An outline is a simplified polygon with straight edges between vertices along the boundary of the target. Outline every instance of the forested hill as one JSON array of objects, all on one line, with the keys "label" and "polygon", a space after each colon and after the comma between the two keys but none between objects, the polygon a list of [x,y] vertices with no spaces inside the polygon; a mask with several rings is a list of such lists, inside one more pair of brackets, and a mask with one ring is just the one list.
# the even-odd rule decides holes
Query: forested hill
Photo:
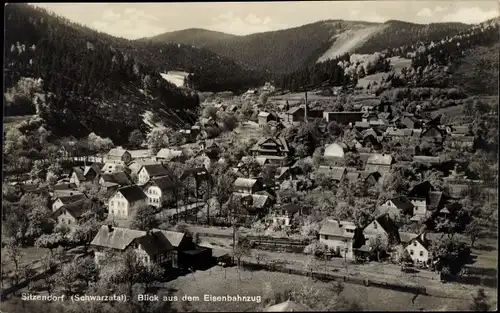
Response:
[{"label": "forested hill", "polygon": [[[211,85],[225,91],[226,87],[243,88],[246,70],[238,66],[236,62],[224,59],[208,51],[175,44],[157,44],[141,43],[113,37],[76,24],[41,9],[24,4],[9,4],[5,9],[5,85],[4,102],[11,113],[21,110],[25,114],[34,114],[35,108],[32,101],[36,95],[40,114],[47,122],[54,134],[84,136],[91,132],[110,138],[117,144],[126,139],[133,129],[146,129],[141,115],[146,110],[152,111],[168,125],[178,126],[193,122],[198,99],[194,92],[180,90],[160,77],[159,73],[174,69],[181,69],[208,76],[207,81],[217,76],[217,81]],[[39,88],[31,82],[42,79]],[[224,76],[223,70],[234,76]]]},{"label": "forested hill", "polygon": [[194,29],[161,34],[150,39],[155,42],[170,42],[193,45],[199,47],[204,47],[214,52],[250,66],[256,69],[264,69],[277,74],[290,73],[301,69],[305,66],[310,66],[317,62],[319,58],[335,45],[341,46],[340,52],[332,51],[332,58],[345,53],[372,53],[412,44],[451,37],[470,27],[470,25],[457,23],[416,24],[398,21],[389,21],[385,23],[376,23],[336,20],[327,20],[283,30],[253,34],[245,36],[236,36],[199,29]]},{"label": "forested hill", "polygon": [[385,27],[375,36],[371,37],[361,46],[352,52],[363,54],[369,54],[382,51],[386,49],[391,49],[418,44],[419,42],[438,41],[451,37],[471,27],[471,25],[460,23],[442,23],[418,24],[393,20],[385,22]]}]

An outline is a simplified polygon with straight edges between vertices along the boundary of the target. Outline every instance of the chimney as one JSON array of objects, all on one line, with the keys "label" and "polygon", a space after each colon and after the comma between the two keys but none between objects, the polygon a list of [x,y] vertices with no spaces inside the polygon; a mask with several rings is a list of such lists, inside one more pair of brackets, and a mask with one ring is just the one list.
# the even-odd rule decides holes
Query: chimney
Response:
[{"label": "chimney", "polygon": [[108,224],[107,226],[108,230],[108,232],[112,232],[114,230],[113,226]]}]

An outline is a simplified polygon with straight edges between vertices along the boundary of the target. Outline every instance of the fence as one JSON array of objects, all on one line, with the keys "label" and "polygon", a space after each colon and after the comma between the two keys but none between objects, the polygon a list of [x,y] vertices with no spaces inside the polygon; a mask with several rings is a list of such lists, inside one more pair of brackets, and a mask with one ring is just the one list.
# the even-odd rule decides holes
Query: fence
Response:
[{"label": "fence", "polygon": [[283,273],[304,276],[323,281],[341,281],[354,284],[363,285],[367,287],[371,286],[378,288],[389,289],[409,293],[426,295],[427,291],[425,287],[416,285],[411,285],[399,284],[392,282],[384,282],[372,279],[339,274],[337,273],[328,273],[313,271],[308,271],[304,269],[289,268],[281,264],[265,264],[257,263],[245,260],[240,262],[243,267],[252,270],[263,270]]}]

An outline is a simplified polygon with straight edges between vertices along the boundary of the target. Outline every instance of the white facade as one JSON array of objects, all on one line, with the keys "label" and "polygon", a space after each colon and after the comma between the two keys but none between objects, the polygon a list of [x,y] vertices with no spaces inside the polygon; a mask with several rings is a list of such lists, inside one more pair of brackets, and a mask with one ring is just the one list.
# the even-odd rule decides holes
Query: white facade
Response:
[{"label": "white facade", "polygon": [[155,186],[149,186],[145,191],[147,198],[148,205],[154,206],[157,207],[162,207],[162,191],[159,187]]},{"label": "white facade", "polygon": [[[350,259],[354,259],[353,246],[353,238],[342,237],[323,234],[320,234],[320,242],[327,245],[330,249],[334,249],[333,250],[344,258]],[[352,233],[354,233],[354,229],[352,229]]]},{"label": "white facade", "polygon": [[57,217],[57,221],[58,225],[63,226],[63,225],[73,230],[76,224],[77,224],[77,220],[70,214],[65,210]]},{"label": "white facade", "polygon": [[413,262],[418,263],[428,263],[428,262],[430,258],[430,254],[428,250],[417,240],[412,240],[408,246],[406,248]]},{"label": "white facade", "polygon": [[120,192],[116,192],[114,196],[109,199],[108,204],[108,215],[118,218],[128,218],[131,214],[131,210],[134,205],[140,205],[143,200],[137,201],[133,203],[129,203],[129,202]]},{"label": "white facade", "polygon": [[143,185],[147,183],[150,179],[150,177],[145,167],[144,167],[139,171],[138,176],[138,185]]},{"label": "white facade", "polygon": [[80,184],[80,182],[76,173],[74,172],[73,172],[70,178],[70,183],[74,183],[77,186],[81,185]]},{"label": "white facade", "polygon": [[54,213],[57,209],[58,209],[64,205],[60,199],[59,198],[52,204],[52,209]]},{"label": "white facade", "polygon": [[426,200],[424,199],[420,200],[411,200],[411,202],[414,206],[413,213],[413,215],[425,215],[427,210]]}]

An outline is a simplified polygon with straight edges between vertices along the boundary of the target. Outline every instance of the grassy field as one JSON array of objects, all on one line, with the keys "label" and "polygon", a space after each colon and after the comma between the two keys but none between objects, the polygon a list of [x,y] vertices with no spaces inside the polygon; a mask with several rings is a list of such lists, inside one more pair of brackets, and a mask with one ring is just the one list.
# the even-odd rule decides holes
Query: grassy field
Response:
[{"label": "grassy field", "polygon": [[29,119],[35,115],[26,115],[24,116],[7,116],[3,118],[3,122],[5,127],[13,126],[21,122]]},{"label": "grassy field", "polygon": [[[49,249],[30,247],[24,247],[26,248],[21,248],[22,253],[21,264],[27,264],[37,260],[41,259],[46,256],[49,252]],[[5,248],[1,248],[1,257],[3,262],[5,262],[3,266],[4,266],[4,269],[9,271],[13,269],[13,264],[8,258],[6,254],[6,250]]]},{"label": "grassy field", "polygon": [[462,115],[463,107],[463,105],[455,105],[457,106],[452,106],[444,108],[439,109],[431,112],[431,116],[434,117],[438,116],[439,115],[445,115],[452,118],[455,117]]},{"label": "grassy field", "polygon": [[392,67],[393,66],[396,73],[400,73],[402,68],[407,67],[405,68],[409,68],[411,65],[411,59],[409,59],[398,57],[393,57],[389,59],[391,63]]},{"label": "grassy field", "polygon": [[[287,288],[299,288],[310,283],[327,298],[332,296],[327,283],[315,282],[309,278],[300,276],[261,271],[251,272],[243,270],[238,272],[237,268],[229,268],[225,270],[220,268],[213,268],[206,271],[198,271],[193,274],[181,277],[170,283],[168,287],[180,298],[184,295],[200,297],[200,301],[191,301],[190,306],[198,311],[208,311],[212,312],[233,311],[239,312],[246,311],[257,311],[263,309],[263,304],[254,302],[204,302],[202,297],[206,294],[217,295],[264,296],[264,290],[271,286],[274,293],[281,292]],[[417,296],[412,303],[414,295],[390,290],[347,284],[341,295],[352,301],[358,302],[365,311],[405,311],[432,310],[466,310],[470,299],[457,300],[453,299],[446,299],[427,296]],[[179,301],[173,304],[178,309],[182,309],[184,302]]]}]

